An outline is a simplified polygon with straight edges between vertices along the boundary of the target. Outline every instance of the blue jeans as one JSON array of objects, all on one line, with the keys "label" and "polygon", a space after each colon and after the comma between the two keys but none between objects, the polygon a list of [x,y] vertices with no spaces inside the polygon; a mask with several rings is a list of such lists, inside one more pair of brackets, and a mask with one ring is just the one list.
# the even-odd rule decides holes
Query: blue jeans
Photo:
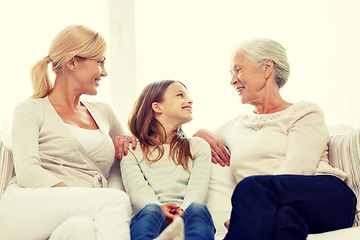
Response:
[{"label": "blue jeans", "polygon": [[[148,204],[132,218],[130,225],[131,240],[151,240],[159,236],[161,232],[165,229],[166,225],[166,221],[161,209],[159,205],[155,204]],[[205,204],[201,202],[193,202],[185,211],[182,217],[184,221],[185,229],[185,240],[210,240],[214,239],[215,228],[213,222],[212,218]]]},{"label": "blue jeans", "polygon": [[340,179],[336,177],[327,175],[319,176],[280,175],[276,176],[255,176],[246,178],[237,185],[232,197],[232,209],[229,230],[224,240],[239,240],[243,239],[250,240],[306,240],[308,233],[318,233],[350,227],[352,226],[354,220],[356,207],[356,197],[350,188]]}]

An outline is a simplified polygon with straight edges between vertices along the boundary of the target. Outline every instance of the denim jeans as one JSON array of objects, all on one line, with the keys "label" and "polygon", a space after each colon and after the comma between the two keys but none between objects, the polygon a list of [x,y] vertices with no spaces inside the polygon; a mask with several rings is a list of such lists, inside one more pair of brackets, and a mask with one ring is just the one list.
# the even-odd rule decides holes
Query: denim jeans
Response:
[{"label": "denim jeans", "polygon": [[306,240],[308,233],[317,233],[351,227],[353,223],[356,209],[356,197],[350,188],[340,179],[336,177],[327,175],[319,176],[280,175],[276,176],[255,176],[246,178],[237,185],[232,197],[232,209],[229,230],[224,240],[290,240]]},{"label": "denim jeans", "polygon": [[[132,218],[130,225],[131,240],[151,240],[159,236],[161,232],[165,229],[166,225],[166,221],[161,209],[159,205],[155,204],[148,204]],[[213,222],[212,218],[205,204],[201,202],[193,202],[185,211],[182,217],[184,221],[185,229],[185,240],[210,240],[214,239],[215,228]]]}]

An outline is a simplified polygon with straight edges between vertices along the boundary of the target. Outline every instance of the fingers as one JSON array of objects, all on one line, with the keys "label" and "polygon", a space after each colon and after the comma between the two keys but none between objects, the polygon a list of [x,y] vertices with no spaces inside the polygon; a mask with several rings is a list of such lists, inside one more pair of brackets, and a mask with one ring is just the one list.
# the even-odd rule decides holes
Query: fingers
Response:
[{"label": "fingers", "polygon": [[228,229],[229,229],[230,219],[224,222],[224,226]]},{"label": "fingers", "polygon": [[132,136],[121,135],[123,136],[118,136],[113,139],[113,141],[115,148],[115,155],[118,160],[121,160],[124,155],[125,157],[128,153],[128,150],[131,142],[132,146],[132,149],[136,150],[135,149],[137,144],[137,140],[136,137]]},{"label": "fingers", "polygon": [[166,208],[178,209],[181,207],[177,205],[179,204],[172,202],[168,202],[170,203],[166,203],[162,205],[168,207]]},{"label": "fingers", "polygon": [[217,143],[212,146],[211,145],[212,161],[213,163],[217,163],[224,167],[225,166],[230,166],[230,156],[226,149],[225,148],[220,142],[215,142]]},{"label": "fingers", "polygon": [[226,166],[230,166],[230,156],[224,146],[216,136],[210,132],[205,130],[199,130],[193,135],[195,136],[203,138],[210,146],[211,147],[212,161],[213,163],[217,164],[217,163],[223,167]]},{"label": "fingers", "polygon": [[184,212],[184,210],[180,208],[179,208],[174,215],[177,216],[182,217],[182,216]]},{"label": "fingers", "polygon": [[175,213],[178,211],[176,210],[180,207],[175,203],[168,203],[164,204],[160,206],[163,213],[166,218],[171,220],[175,217]]},{"label": "fingers", "polygon": [[132,149],[135,150],[137,145],[138,140],[135,136],[131,136],[129,137],[132,147]]}]

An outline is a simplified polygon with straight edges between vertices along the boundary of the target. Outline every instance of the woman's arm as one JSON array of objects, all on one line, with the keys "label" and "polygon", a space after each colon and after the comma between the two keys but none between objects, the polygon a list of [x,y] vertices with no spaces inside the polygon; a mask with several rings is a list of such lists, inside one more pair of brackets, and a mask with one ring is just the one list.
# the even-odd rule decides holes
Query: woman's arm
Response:
[{"label": "woman's arm", "polygon": [[17,184],[22,187],[51,187],[61,182],[62,181],[53,175],[41,166],[39,148],[39,134],[42,123],[41,113],[33,101],[27,100],[17,106],[14,111],[14,116],[12,126],[12,135],[13,155]]},{"label": "woman's arm", "polygon": [[322,156],[326,153],[329,140],[329,134],[327,126],[325,122],[324,116],[320,108],[314,104],[313,105],[312,109],[300,114],[298,119],[289,129],[287,149],[285,159],[283,162],[274,174],[292,174],[313,175],[317,167]]},{"label": "woman's arm", "polygon": [[216,136],[212,133],[204,129],[201,129],[194,133],[193,137],[199,137],[203,139],[210,145],[211,149],[211,154],[212,158],[211,159],[214,164],[218,163],[219,164],[224,167],[225,166],[230,166],[230,156],[228,152],[225,147]]},{"label": "woman's arm", "polygon": [[111,124],[110,132],[109,134],[113,141],[115,149],[115,157],[120,160],[121,160],[123,156],[126,156],[130,147],[131,146],[133,150],[136,150],[137,140],[134,136],[130,136],[130,134],[125,130],[120,121],[113,110],[109,105],[107,105],[109,112]]},{"label": "woman's arm", "polygon": [[199,201],[204,202],[206,198],[210,177],[211,171],[211,150],[209,145],[203,139],[199,138],[193,138],[191,145],[191,151],[195,156],[192,169],[190,169],[191,173],[190,177],[186,191],[183,203],[181,208],[185,210],[191,203],[195,201]]}]

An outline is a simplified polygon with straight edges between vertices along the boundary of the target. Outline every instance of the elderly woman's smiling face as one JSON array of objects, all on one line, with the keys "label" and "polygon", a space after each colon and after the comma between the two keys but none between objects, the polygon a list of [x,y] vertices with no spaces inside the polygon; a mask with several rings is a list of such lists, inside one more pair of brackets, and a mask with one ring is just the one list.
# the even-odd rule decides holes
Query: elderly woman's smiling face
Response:
[{"label": "elderly woman's smiling face", "polygon": [[249,104],[256,103],[257,100],[262,97],[262,91],[265,87],[266,81],[265,69],[263,64],[259,65],[255,64],[247,58],[245,53],[241,54],[237,53],[234,57],[231,67],[230,72],[232,77],[230,83],[238,93],[241,98],[242,104]]}]

